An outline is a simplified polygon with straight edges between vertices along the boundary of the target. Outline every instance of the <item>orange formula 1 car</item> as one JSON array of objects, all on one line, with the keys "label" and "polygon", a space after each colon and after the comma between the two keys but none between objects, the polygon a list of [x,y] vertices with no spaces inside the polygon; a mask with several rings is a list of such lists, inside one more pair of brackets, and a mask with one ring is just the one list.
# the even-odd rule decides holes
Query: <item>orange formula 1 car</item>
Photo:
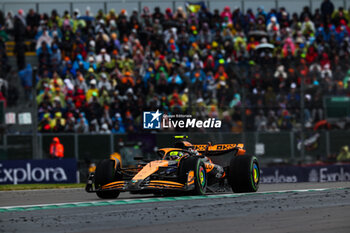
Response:
[{"label": "orange formula 1 car", "polygon": [[117,198],[120,192],[128,191],[133,194],[144,194],[153,193],[159,195],[163,194],[182,193],[186,193],[194,195],[202,195],[211,192],[213,193],[226,190],[225,187],[230,186],[234,192],[256,192],[258,189],[260,177],[258,160],[255,156],[246,155],[242,144],[221,144],[211,145],[211,143],[194,145],[185,140],[186,136],[175,136],[179,139],[172,148],[162,148],[157,152],[161,159],[149,162],[140,162],[138,166],[132,167],[123,167],[121,157],[117,155],[102,161],[97,165],[95,172],[90,174],[86,186],[86,192],[96,192],[97,196],[101,198]]}]

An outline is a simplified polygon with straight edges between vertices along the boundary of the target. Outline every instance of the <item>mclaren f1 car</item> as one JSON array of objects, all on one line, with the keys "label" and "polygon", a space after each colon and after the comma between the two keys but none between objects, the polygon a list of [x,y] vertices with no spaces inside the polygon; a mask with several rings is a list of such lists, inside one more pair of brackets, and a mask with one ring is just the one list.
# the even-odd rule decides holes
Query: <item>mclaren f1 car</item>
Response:
[{"label": "mclaren f1 car", "polygon": [[161,148],[156,152],[161,159],[147,162],[143,161],[139,161],[138,165],[133,167],[123,167],[123,162],[120,155],[113,156],[109,159],[102,160],[97,166],[95,172],[90,173],[86,186],[86,192],[95,192],[99,198],[117,198],[120,192],[129,192],[133,194],[149,194],[164,195],[176,193],[185,193],[193,195],[203,195],[207,193],[214,192],[225,191],[225,186],[231,188],[233,192],[256,192],[259,186],[260,176],[258,159],[254,156],[246,155],[243,144],[192,144],[184,139],[188,138],[184,136],[177,136],[178,140],[172,148]]}]

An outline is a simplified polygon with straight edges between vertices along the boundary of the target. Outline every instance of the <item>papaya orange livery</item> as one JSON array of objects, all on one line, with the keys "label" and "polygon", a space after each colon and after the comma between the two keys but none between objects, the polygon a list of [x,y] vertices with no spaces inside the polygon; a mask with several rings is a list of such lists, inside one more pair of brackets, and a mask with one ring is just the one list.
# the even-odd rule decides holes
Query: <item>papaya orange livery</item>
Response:
[{"label": "papaya orange livery", "polygon": [[213,164],[209,163],[205,163],[206,172],[208,173],[213,170],[214,166]]},{"label": "papaya orange livery", "polygon": [[164,167],[168,166],[168,161],[164,160],[156,160],[158,161],[153,161],[149,163],[145,166],[142,169],[137,175],[133,177],[132,181],[142,180],[154,173],[160,168],[158,167]]},{"label": "papaya orange livery", "polygon": [[135,157],[135,165],[124,167],[121,154],[117,153],[112,154],[109,159],[102,160],[90,174],[86,186],[86,192],[95,192],[99,198],[114,198],[118,197],[119,193],[128,191],[134,194],[147,194],[152,193],[156,194],[175,193],[189,193],[193,195],[201,195],[206,194],[208,190],[215,193],[231,189],[235,192],[257,192],[260,179],[260,173],[258,161],[255,156],[247,155],[243,144],[193,144],[183,139],[189,137],[179,136],[175,138],[179,140],[171,147],[162,148],[157,151],[158,160],[148,161]]}]

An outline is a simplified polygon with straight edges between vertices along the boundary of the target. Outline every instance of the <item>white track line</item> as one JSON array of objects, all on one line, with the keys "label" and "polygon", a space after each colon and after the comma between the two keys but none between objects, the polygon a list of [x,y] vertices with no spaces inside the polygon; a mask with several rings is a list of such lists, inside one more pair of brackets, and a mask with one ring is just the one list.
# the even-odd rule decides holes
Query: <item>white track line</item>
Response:
[{"label": "white track line", "polygon": [[[220,196],[225,197],[234,195],[238,197],[239,196],[251,195],[258,194],[280,193],[297,192],[319,191],[324,191],[334,189],[341,189],[344,187],[340,187],[336,188],[329,188],[309,189],[304,189],[290,190],[270,191],[261,192],[253,193],[242,193],[234,194],[236,193],[226,194],[218,194],[208,195],[210,199],[210,196],[214,196],[217,198]],[[6,206],[0,207],[0,209],[22,208],[38,207],[55,206],[70,205],[89,204],[93,204],[97,203],[106,202],[108,203],[118,201],[118,199],[113,199],[115,200],[106,200],[83,202],[77,202],[57,203],[40,204],[32,205],[28,205],[10,206]],[[125,202],[132,201],[142,201],[151,199],[155,199],[158,197],[153,197],[151,198],[130,199],[120,199],[120,201],[127,201]],[[200,198],[197,199],[200,200]]]}]

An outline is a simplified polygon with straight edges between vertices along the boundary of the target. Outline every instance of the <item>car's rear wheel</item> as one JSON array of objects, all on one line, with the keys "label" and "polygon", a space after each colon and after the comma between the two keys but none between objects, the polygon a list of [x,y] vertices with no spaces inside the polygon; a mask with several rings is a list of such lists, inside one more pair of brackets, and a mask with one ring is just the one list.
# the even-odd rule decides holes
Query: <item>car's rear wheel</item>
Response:
[{"label": "car's rear wheel", "polygon": [[229,170],[229,175],[228,179],[229,183],[232,188],[233,192],[237,193],[246,192],[255,192],[258,190],[260,179],[260,172],[258,160],[255,156],[247,155],[240,156],[236,156],[231,159]]},{"label": "car's rear wheel", "polygon": [[195,188],[191,193],[191,194],[196,195],[203,195],[206,193],[207,183],[207,176],[205,168],[203,161],[196,157],[190,157],[182,160],[179,167],[179,181],[184,184],[187,183],[188,173],[191,171],[195,172],[194,173],[194,180]]},{"label": "car's rear wheel", "polygon": [[[111,182],[116,181],[116,172],[114,166],[115,161],[108,159],[104,159],[106,160],[103,160],[97,165],[95,173],[95,187],[97,190],[101,188],[102,186]],[[120,192],[117,190],[110,190],[106,191],[99,191],[96,192],[97,196],[103,199],[111,199],[116,198],[118,197]]]}]

